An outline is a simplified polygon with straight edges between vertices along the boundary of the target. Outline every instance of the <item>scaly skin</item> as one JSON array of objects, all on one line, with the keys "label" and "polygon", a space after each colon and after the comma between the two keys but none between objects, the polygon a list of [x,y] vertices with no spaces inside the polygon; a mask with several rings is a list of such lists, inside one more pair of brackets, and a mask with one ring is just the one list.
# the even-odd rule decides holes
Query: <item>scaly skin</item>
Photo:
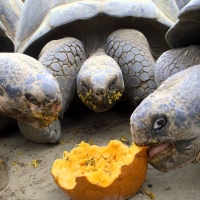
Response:
[{"label": "scaly skin", "polygon": [[[149,94],[155,90],[155,83],[153,73],[154,60],[151,54],[149,45],[144,35],[137,30],[127,29],[122,29],[113,32],[107,39],[105,46],[105,53],[102,48],[98,49],[86,60],[85,51],[82,42],[74,38],[69,37],[52,41],[45,45],[40,54],[39,60],[46,69],[55,77],[59,84],[63,99],[62,103],[62,107],[60,115],[61,118],[72,100],[76,89],[76,75],[77,77],[77,93],[83,103],[92,110],[99,113],[109,110],[118,101],[119,101],[125,90],[125,95],[133,105],[135,105]],[[58,142],[61,136],[61,130],[58,130],[57,122],[53,122],[48,128],[37,130],[22,123],[18,123],[20,129],[23,134],[27,135],[26,131],[28,127],[31,136],[29,139],[34,142]],[[31,137],[34,135],[40,137]]]},{"label": "scaly skin", "polygon": [[146,38],[142,33],[136,30],[132,29],[120,29],[113,32],[108,38],[106,42],[106,53],[113,58],[118,64],[122,70],[125,87],[124,93],[128,98],[132,105],[136,105],[147,96],[154,91],[156,87],[154,77],[154,68],[155,62],[153,57],[150,51],[150,47]]},{"label": "scaly skin", "polygon": [[195,65],[200,64],[200,46],[198,45],[192,45],[188,47],[183,47],[169,50],[162,54],[156,62],[155,69],[155,75],[156,85],[157,87],[165,80],[169,77],[178,72],[188,68]]},{"label": "scaly skin", "polygon": [[[200,105],[200,65],[196,65],[196,66],[189,68],[170,77],[165,81],[161,85],[157,90],[146,98],[136,109],[131,116],[131,130],[133,141],[140,146],[150,146],[149,153],[149,162],[156,168],[161,171],[168,171],[182,167],[189,163],[197,163],[200,159]],[[162,119],[166,120],[164,124],[160,125],[157,122]]]},{"label": "scaly skin", "polygon": [[39,62],[54,76],[58,83],[62,94],[62,108],[60,113],[60,117],[62,118],[64,113],[68,108],[68,107],[76,92],[76,78],[81,66],[85,60],[85,53],[84,48],[82,42],[74,38],[67,37],[59,40],[54,40],[45,45],[40,54],[39,58]]},{"label": "scaly skin", "polygon": [[[59,114],[60,119],[62,119],[65,111],[67,110],[69,105],[75,94],[76,90],[76,78],[80,68],[82,64],[85,60],[85,53],[82,42],[74,38],[67,37],[59,40],[54,40],[46,44],[42,50],[39,57],[39,61],[48,72],[54,76],[58,83],[62,96],[62,105],[61,110]],[[18,121],[19,128],[23,135],[26,135],[29,140],[33,142],[40,143],[55,143],[60,141],[61,137],[61,125],[59,120],[57,121],[53,121],[49,126],[42,129],[37,129],[26,124]]]},{"label": "scaly skin", "polygon": [[84,62],[78,75],[77,82],[77,91],[80,98],[89,108],[96,112],[103,112],[109,110],[120,98],[124,93],[124,97],[129,100],[132,105],[136,105],[149,94],[153,92],[156,87],[154,79],[154,66],[155,62],[151,54],[149,45],[144,35],[139,31],[131,29],[119,29],[121,30],[114,31],[107,39],[105,46],[105,54],[103,49],[99,50]]}]

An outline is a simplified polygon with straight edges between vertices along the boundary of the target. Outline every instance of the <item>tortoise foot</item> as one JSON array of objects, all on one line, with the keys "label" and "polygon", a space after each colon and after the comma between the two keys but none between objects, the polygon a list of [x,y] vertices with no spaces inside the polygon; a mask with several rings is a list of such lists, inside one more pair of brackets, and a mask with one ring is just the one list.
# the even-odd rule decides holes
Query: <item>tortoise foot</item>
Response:
[{"label": "tortoise foot", "polygon": [[36,129],[20,121],[18,121],[18,125],[21,132],[27,139],[33,142],[38,143],[55,143],[60,141],[61,137],[61,126],[60,121],[56,121],[52,122],[49,126],[43,129]]}]

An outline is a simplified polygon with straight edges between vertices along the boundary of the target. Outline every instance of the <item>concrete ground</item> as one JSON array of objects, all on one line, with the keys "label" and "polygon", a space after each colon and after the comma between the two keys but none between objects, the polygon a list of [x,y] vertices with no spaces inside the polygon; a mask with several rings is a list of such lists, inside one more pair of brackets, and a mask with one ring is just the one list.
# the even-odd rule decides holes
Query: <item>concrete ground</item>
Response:
[{"label": "concrete ground", "polygon": [[[7,134],[0,135],[0,143],[1,151],[4,155],[9,175],[9,183],[5,189],[0,192],[0,200],[70,200],[56,185],[50,173],[52,165],[55,159],[61,158],[64,150],[70,151],[76,144],[83,140],[87,142],[93,142],[94,144],[101,145],[107,144],[112,139],[119,139],[126,135],[127,141],[131,142],[129,119],[132,112],[132,108],[125,108],[121,107],[113,110],[106,113],[98,114],[91,112],[80,113],[79,111],[74,111],[70,116],[66,117],[62,124],[62,141],[58,144],[35,144],[28,141],[17,131]],[[129,200],[147,200],[151,199],[162,200],[200,200],[200,164],[190,164],[184,168],[166,173],[162,173],[149,166],[147,174],[147,179],[137,194]],[[34,168],[33,160],[37,160],[37,164]]]}]

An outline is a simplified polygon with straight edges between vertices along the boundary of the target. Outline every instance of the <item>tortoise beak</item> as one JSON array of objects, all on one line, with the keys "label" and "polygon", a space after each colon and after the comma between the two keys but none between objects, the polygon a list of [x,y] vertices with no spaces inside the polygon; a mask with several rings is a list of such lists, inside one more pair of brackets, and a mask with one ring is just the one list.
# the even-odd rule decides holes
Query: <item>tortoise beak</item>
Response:
[{"label": "tortoise beak", "polygon": [[157,153],[152,156],[153,149],[157,147],[159,148],[159,145],[153,146],[149,148],[148,153],[149,159],[149,163],[156,169],[162,172],[166,172],[171,170],[176,163],[177,158],[178,156],[178,152],[173,143],[162,143],[164,144],[159,144],[165,147],[166,148]]},{"label": "tortoise beak", "polygon": [[61,101],[57,100],[56,101],[48,103],[46,106],[42,105],[38,106],[34,104],[30,103],[29,104],[31,111],[32,111],[31,115],[30,119],[31,118],[28,122],[24,121],[26,123],[29,125],[39,129],[44,128],[51,124],[54,121],[58,120],[58,117],[61,110]]}]

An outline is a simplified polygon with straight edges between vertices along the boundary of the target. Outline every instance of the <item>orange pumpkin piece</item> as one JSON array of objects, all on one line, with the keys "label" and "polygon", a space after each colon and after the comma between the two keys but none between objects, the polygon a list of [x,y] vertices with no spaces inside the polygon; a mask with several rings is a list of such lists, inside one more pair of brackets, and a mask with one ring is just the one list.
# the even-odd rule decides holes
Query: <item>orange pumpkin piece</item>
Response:
[{"label": "orange pumpkin piece", "polygon": [[89,145],[88,143],[82,142],[69,152],[65,151],[62,159],[56,159],[52,167],[52,174],[57,184],[72,200],[124,200],[134,195],[140,188],[144,182],[148,165],[146,152],[148,147],[139,147],[133,144],[129,147],[125,145],[120,141],[116,140],[113,140],[109,142],[108,146],[101,147],[94,145]]}]

